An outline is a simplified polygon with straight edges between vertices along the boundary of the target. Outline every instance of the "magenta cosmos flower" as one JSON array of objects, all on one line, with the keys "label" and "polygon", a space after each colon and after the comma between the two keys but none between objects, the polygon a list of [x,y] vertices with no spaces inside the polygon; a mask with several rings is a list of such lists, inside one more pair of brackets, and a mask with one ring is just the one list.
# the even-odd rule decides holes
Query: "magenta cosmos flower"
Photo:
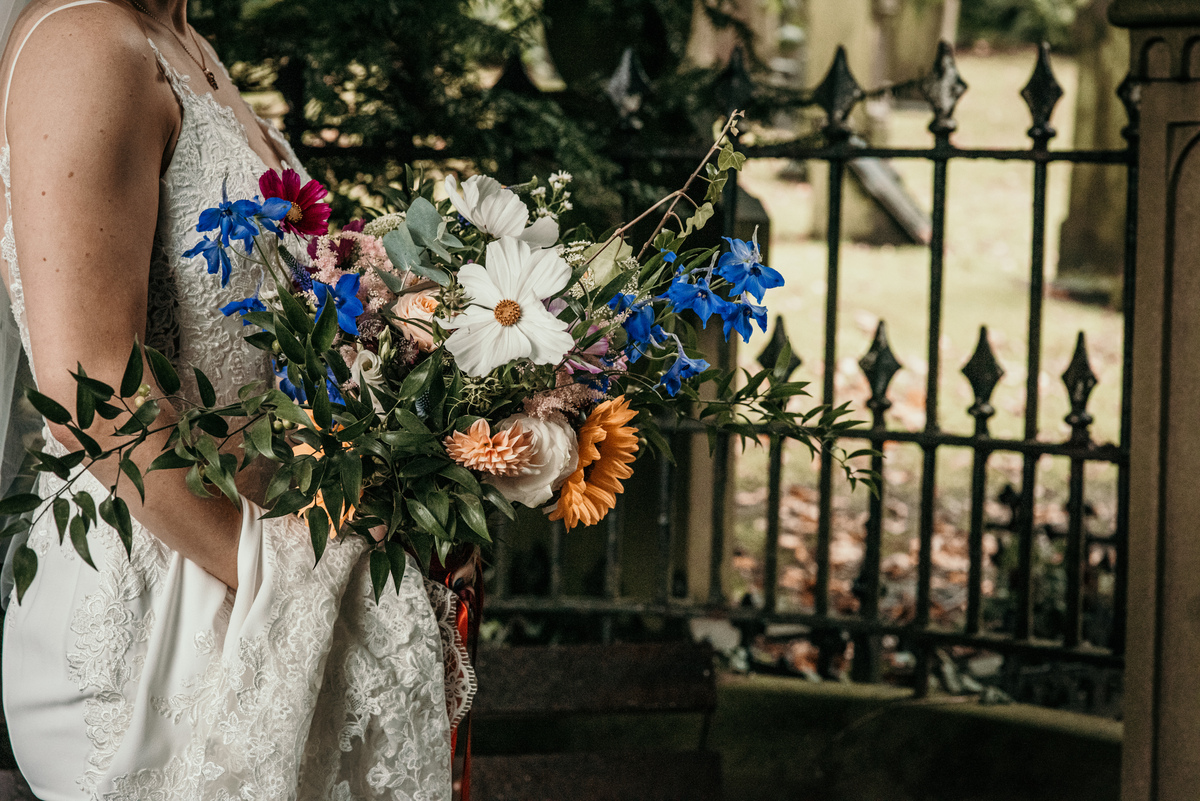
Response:
[{"label": "magenta cosmos flower", "polygon": [[286,231],[300,235],[319,236],[327,232],[331,209],[327,203],[321,202],[328,194],[328,190],[315,180],[311,180],[301,186],[301,176],[292,169],[284,169],[282,176],[273,169],[263,174],[260,179],[260,191],[265,199],[279,198],[291,203],[291,208],[280,222],[282,228]]}]

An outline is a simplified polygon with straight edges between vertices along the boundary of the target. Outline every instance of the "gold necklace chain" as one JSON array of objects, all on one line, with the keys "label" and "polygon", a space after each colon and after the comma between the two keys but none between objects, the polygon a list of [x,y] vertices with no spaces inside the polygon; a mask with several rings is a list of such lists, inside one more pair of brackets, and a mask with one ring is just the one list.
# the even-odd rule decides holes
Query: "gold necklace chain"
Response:
[{"label": "gold necklace chain", "polygon": [[137,0],[129,0],[133,6],[168,30],[175,38],[190,58],[199,66],[212,89],[215,91],[219,88],[216,79],[212,71],[207,68],[203,48],[195,39],[195,35],[189,25],[189,33],[201,55],[200,59],[196,58],[181,37],[177,34],[172,26],[168,24],[155,14],[151,12]]}]

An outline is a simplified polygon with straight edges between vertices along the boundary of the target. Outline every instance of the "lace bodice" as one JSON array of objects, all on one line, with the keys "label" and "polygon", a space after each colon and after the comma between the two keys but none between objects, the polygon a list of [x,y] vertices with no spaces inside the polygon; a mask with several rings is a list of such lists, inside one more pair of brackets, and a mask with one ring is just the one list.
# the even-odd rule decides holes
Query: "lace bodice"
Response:
[{"label": "lace bodice", "polygon": [[[294,517],[261,521],[258,509],[246,503],[236,595],[195,565],[173,553],[135,520],[132,553],[128,557],[111,527],[95,525],[88,537],[97,570],[85,566],[44,515],[27,540],[39,559],[39,573],[20,607],[11,604],[5,623],[4,703],[19,763],[37,793],[39,762],[43,781],[78,788],[84,798],[230,801],[234,798],[450,801],[449,727],[463,718],[474,691],[474,675],[453,625],[456,601],[446,588],[426,582],[411,563],[398,589],[390,584],[378,606],[372,598],[363,541],[342,537],[331,543],[316,570],[306,526]],[[149,42],[182,107],[182,124],[172,160],[161,178],[160,205],[151,266],[145,341],[168,355],[180,374],[183,396],[199,401],[191,367],[208,375],[222,404],[234,400],[241,385],[273,376],[266,355],[244,342],[240,321],[222,316],[220,306],[255,293],[260,277],[254,264],[235,265],[230,285],[223,289],[201,260],[180,255],[198,240],[196,217],[223,197],[253,197],[264,166],[236,115],[173,68]],[[10,218],[0,243],[10,273],[10,294],[23,345],[31,352],[16,240]],[[80,741],[78,760],[36,742],[77,726]],[[75,488],[101,499],[106,489],[77,467]],[[9,197],[10,153],[0,146],[0,178]],[[285,140],[268,126],[291,168],[304,174]],[[62,485],[47,473],[41,478],[43,497]],[[62,452],[46,430],[48,449]]]}]

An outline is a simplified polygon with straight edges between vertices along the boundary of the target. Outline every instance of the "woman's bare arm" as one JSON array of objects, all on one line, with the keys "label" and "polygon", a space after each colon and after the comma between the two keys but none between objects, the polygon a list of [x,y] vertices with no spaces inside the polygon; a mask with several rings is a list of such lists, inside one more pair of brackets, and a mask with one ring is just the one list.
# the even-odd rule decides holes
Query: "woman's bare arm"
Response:
[{"label": "woman's bare arm", "polygon": [[[149,264],[158,211],[160,169],[179,122],[177,101],[162,79],[145,39],[130,17],[114,6],[99,3],[57,14],[39,26],[16,64],[7,110],[7,130],[12,152],[12,211],[35,368],[41,391],[72,409],[76,386],[69,373],[82,363],[90,376],[117,386],[133,343],[146,329]],[[235,589],[240,512],[225,498],[198,499],[186,489],[181,470],[147,474],[144,505],[135,492],[121,493],[138,520],[169,546]],[[144,470],[166,443],[165,431],[138,449],[133,460]],[[97,418],[88,433],[106,447],[115,444],[114,423]],[[105,462],[92,470],[107,486],[115,482],[117,465]],[[68,429],[55,427],[54,436],[69,447],[76,445]],[[159,424],[176,420],[173,410],[164,407]]]}]

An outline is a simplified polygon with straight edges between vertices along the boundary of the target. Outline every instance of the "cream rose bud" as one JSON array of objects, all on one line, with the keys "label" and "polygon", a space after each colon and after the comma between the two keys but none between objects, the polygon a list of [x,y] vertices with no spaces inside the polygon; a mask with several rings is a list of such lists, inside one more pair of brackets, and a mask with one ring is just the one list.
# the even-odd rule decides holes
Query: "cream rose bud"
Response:
[{"label": "cream rose bud", "polygon": [[384,386],[384,380],[382,372],[382,360],[374,353],[365,349],[358,352],[351,367],[352,377],[360,384],[359,397],[364,400],[369,397],[377,415],[383,416],[383,409],[375,395],[369,391],[367,387],[379,388]]},{"label": "cream rose bud", "polygon": [[[407,293],[399,297],[393,308],[393,312],[400,320],[399,324],[404,333],[416,343],[421,351],[428,352],[434,350],[434,338],[431,328],[434,322],[434,315],[438,307],[437,290],[426,290],[419,292]],[[410,320],[419,320],[422,324],[410,324],[403,321]]]},{"label": "cream rose bud", "polygon": [[523,430],[532,433],[533,454],[528,465],[515,476],[486,476],[484,480],[498,488],[507,500],[533,508],[546,504],[567,478],[578,467],[578,446],[575,431],[565,421],[547,420],[518,413],[507,418],[498,425],[495,430],[504,430],[519,422]]}]

